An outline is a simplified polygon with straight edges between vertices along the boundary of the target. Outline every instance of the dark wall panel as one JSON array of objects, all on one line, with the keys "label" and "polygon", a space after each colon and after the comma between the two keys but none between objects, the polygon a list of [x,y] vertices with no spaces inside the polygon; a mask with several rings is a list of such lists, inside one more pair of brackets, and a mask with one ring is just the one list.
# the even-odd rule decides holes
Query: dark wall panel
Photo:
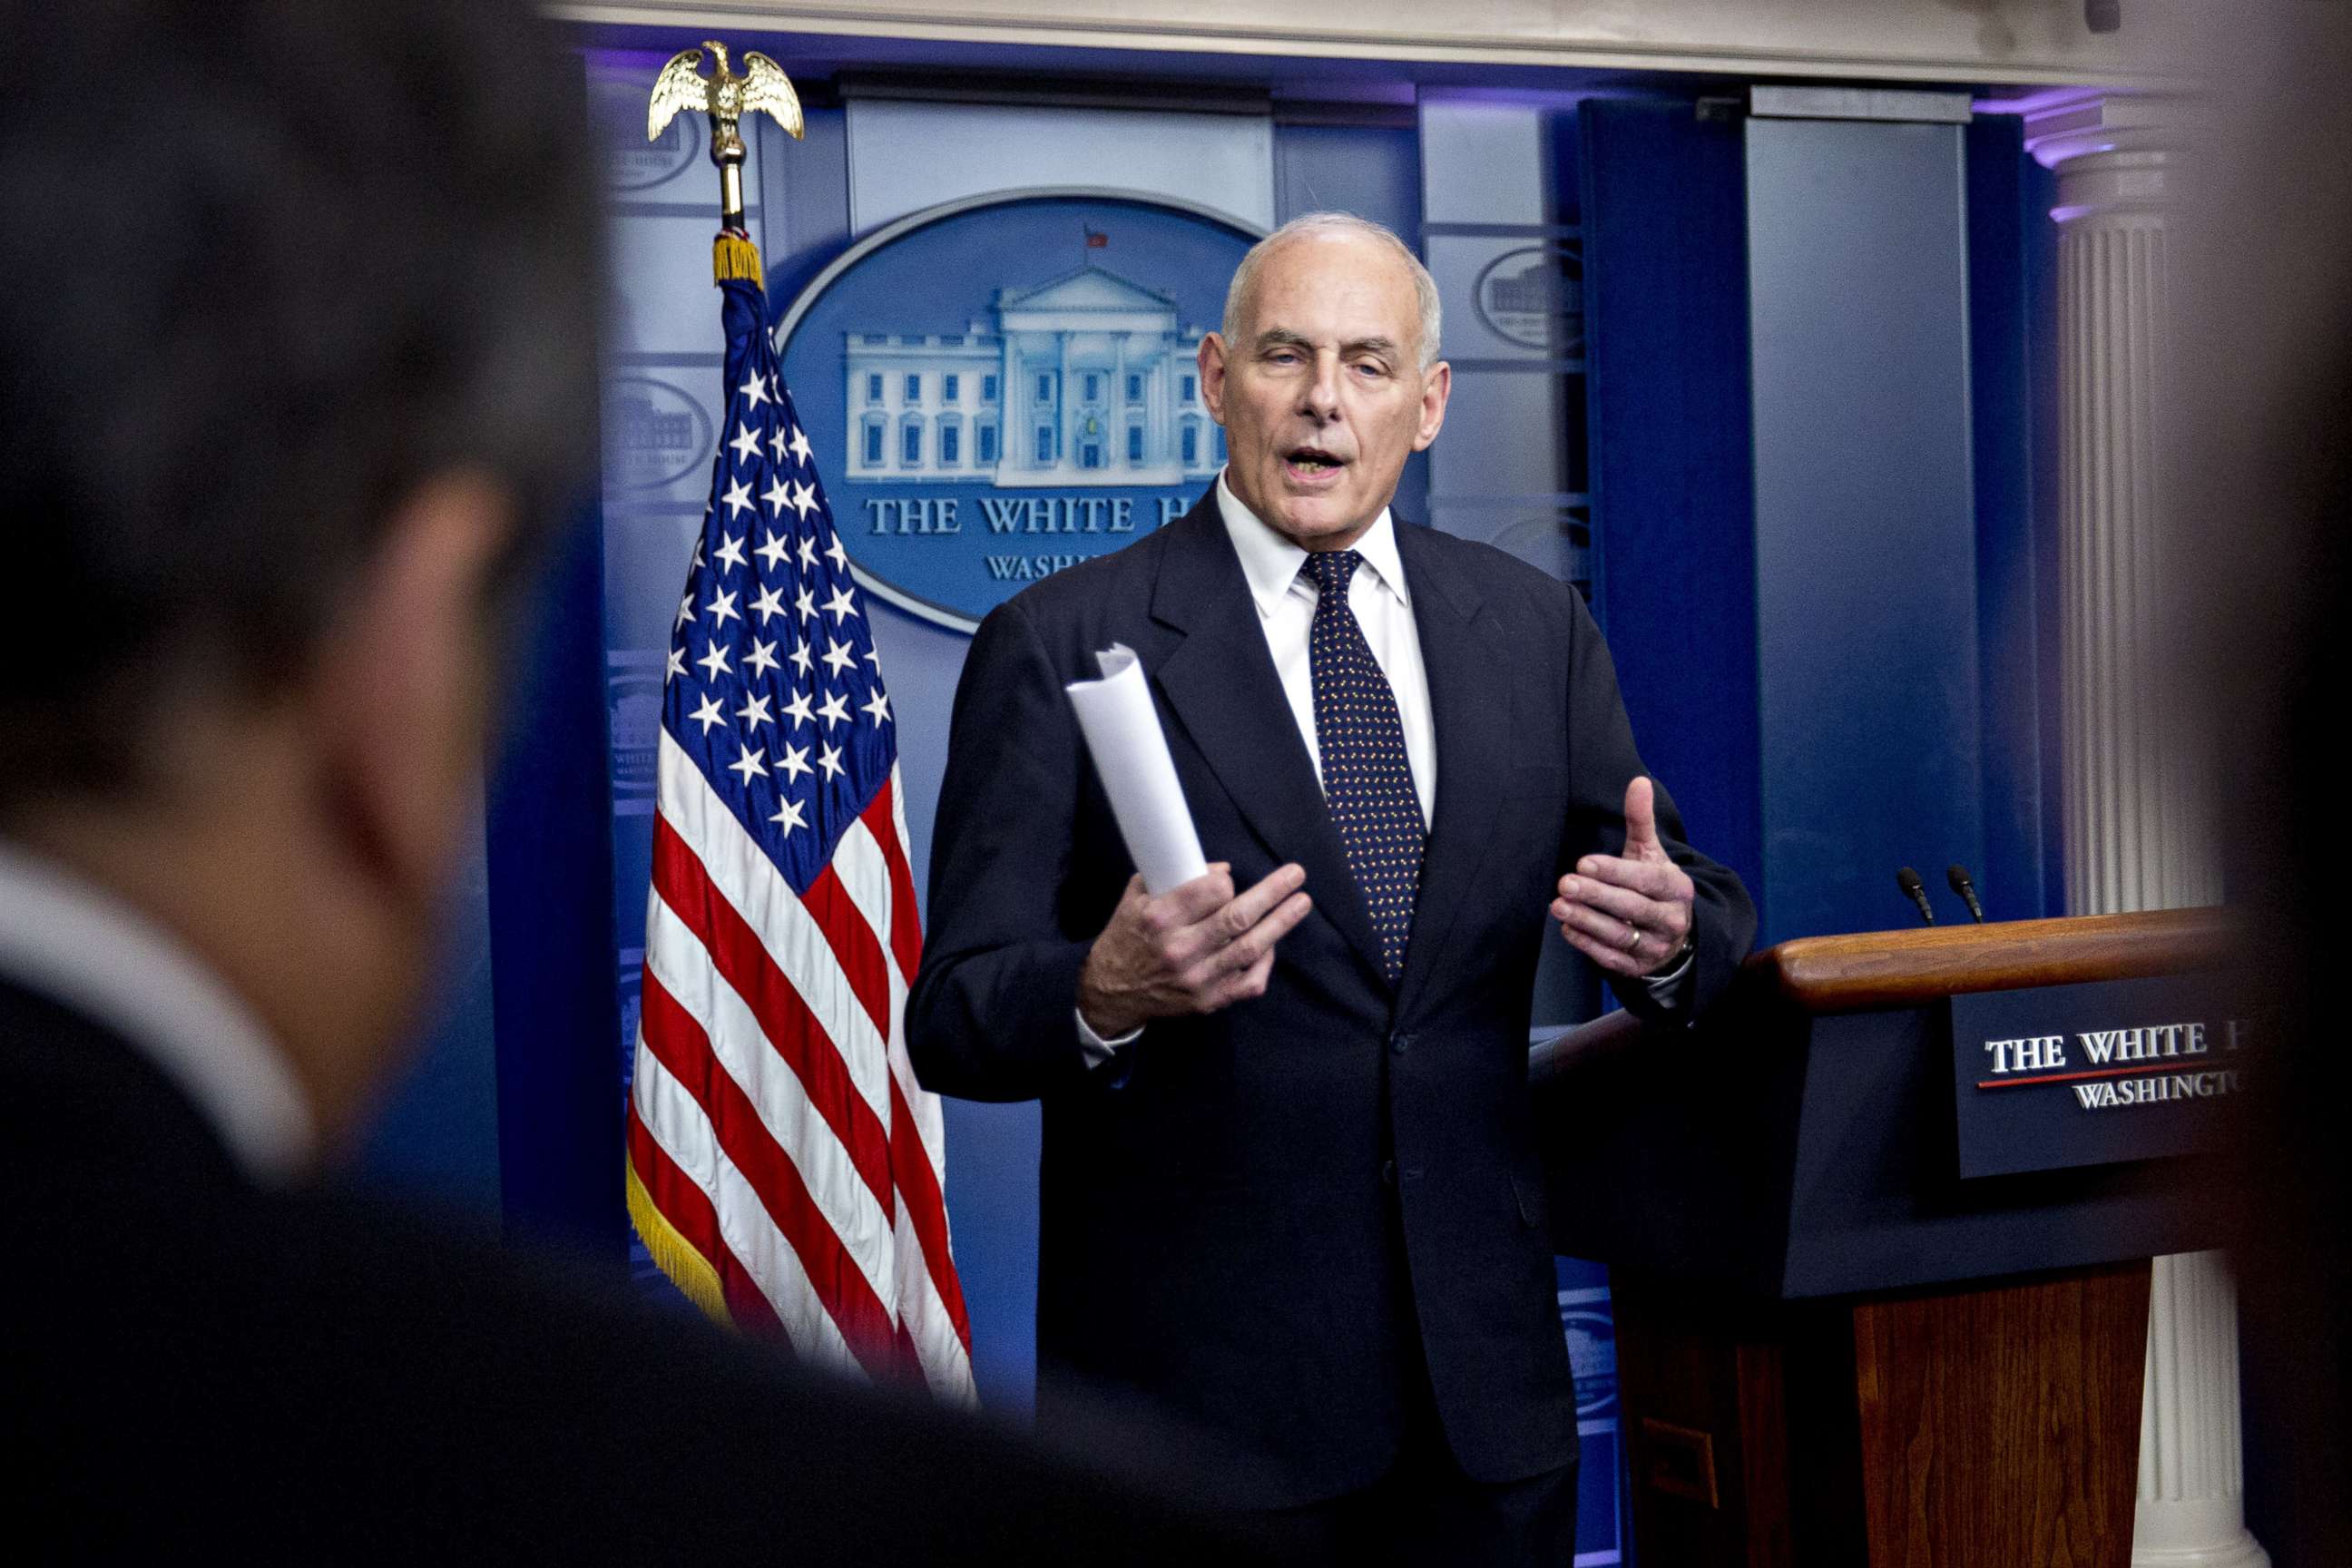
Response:
[{"label": "dark wall panel", "polygon": [[2022,148],[2021,121],[2014,116],[1980,116],[1966,132],[1969,321],[1979,605],[1979,665],[1984,789],[1983,865],[1970,868],[1990,920],[2037,918],[2052,910],[2043,853],[2044,790],[2055,777],[2043,772],[2041,718],[2056,650],[2042,645],[2040,600],[2056,590],[2042,574],[2036,500],[2037,429],[2033,397],[2037,352],[2050,346],[2036,315],[2035,233],[2049,225],[2034,163]]},{"label": "dark wall panel", "polygon": [[494,773],[488,814],[488,911],[499,1084],[499,1142],[506,1220],[512,1229],[573,1241],[619,1259],[624,1250],[621,1086],[616,1076],[617,1003],[611,982],[614,942],[608,742],[604,684],[593,676],[604,664],[602,521],[593,515],[573,529],[542,586],[526,652],[511,663],[523,678],[509,693],[505,755]]},{"label": "dark wall panel", "polygon": [[1677,799],[1693,842],[1738,872],[1763,902],[1762,811],[1758,790],[1759,718],[1747,280],[1747,195],[1738,122],[1700,119],[1690,102],[1591,100],[1581,106],[1585,300],[1593,530],[1605,591],[1598,600],[1643,759]]}]

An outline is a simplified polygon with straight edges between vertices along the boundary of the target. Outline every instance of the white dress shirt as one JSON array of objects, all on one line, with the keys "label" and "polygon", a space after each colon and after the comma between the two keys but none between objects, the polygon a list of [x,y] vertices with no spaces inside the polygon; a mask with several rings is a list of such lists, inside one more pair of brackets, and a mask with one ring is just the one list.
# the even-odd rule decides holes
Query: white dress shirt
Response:
[{"label": "white dress shirt", "polygon": [[[1385,508],[1352,547],[1364,558],[1349,581],[1349,605],[1395,698],[1409,763],[1425,826],[1433,822],[1437,781],[1434,724],[1425,667],[1390,509]],[[1214,490],[1219,510],[1246,579],[1276,672],[1320,784],[1321,773],[1315,711],[1308,634],[1319,595],[1316,584],[1300,571],[1309,552],[1256,516],[1233,493],[1222,470]],[[1140,1029],[1106,1039],[1079,1013],[1080,1045],[1092,1066],[1140,1036]],[[1687,952],[1674,968],[1643,982],[1661,1004],[1673,1007],[1692,968]]]},{"label": "white dress shirt", "polygon": [[0,977],[73,1010],[118,1035],[173,1082],[211,1125],[249,1175],[267,1184],[292,1181],[309,1166],[318,1142],[314,1119],[291,1069],[255,1015],[173,938],[126,905],[63,869],[0,842]]},{"label": "white dress shirt", "polygon": [[[1437,783],[1434,731],[1427,679],[1391,512],[1386,507],[1353,547],[1364,559],[1349,582],[1348,603],[1394,694],[1407,755],[1425,827],[1433,821]],[[1319,783],[1321,778],[1309,647],[1309,631],[1319,595],[1313,580],[1301,572],[1309,552],[1259,519],[1234,496],[1221,472],[1215,492],[1220,512],[1246,578],[1273,661]]]}]

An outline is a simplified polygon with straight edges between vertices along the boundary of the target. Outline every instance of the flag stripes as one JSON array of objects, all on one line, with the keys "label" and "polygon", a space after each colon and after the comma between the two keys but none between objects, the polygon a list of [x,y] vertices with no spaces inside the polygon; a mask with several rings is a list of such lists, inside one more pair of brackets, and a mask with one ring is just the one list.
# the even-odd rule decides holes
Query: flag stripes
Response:
[{"label": "flag stripes", "polygon": [[[687,1176],[655,1139],[641,1118],[634,1095],[626,1114],[631,1209],[638,1227],[654,1233],[648,1239],[671,1255],[663,1267],[713,1317],[730,1318],[728,1275],[741,1275],[740,1264],[725,1249],[719,1234],[716,1209],[704,1188]],[[688,1256],[674,1256],[682,1247]]]},{"label": "flag stripes", "polygon": [[[861,1267],[803,1181],[799,1167],[764,1122],[735,1078],[727,1070],[711,1070],[712,1039],[697,1020],[649,976],[643,1017],[644,1040],[651,1056],[686,1092],[715,1134],[718,1149],[786,1246],[785,1253],[795,1264],[849,1352],[862,1345],[869,1355],[894,1339],[894,1327],[866,1268]],[[722,1231],[733,1221],[761,1255],[772,1250],[772,1240],[748,1213],[730,1214],[723,1200],[720,1205]],[[825,1339],[818,1319],[803,1312],[806,1330],[786,1316],[787,1330],[805,1352],[809,1341]],[[877,1236],[879,1226],[859,1225],[842,1227],[865,1240]],[[887,1366],[867,1365],[867,1372],[883,1372]]]},{"label": "flag stripes", "polygon": [[[805,1100],[825,1124],[876,1200],[887,1209],[892,1201],[887,1130],[862,1087],[853,1083],[839,1050],[787,969],[774,962],[751,927],[719,892],[666,821],[657,818],[655,833],[654,900],[683,922],[700,951],[693,961],[707,963],[747,1005],[761,1038],[805,1087]],[[648,965],[653,962],[653,928],[648,924]]]},{"label": "flag stripes", "polygon": [[[660,1006],[682,1012],[706,1042],[687,1047],[698,1070],[716,1069],[740,1089],[762,1127],[818,1195],[818,1205],[834,1234],[858,1257],[871,1288],[879,1293],[891,1279],[889,1191],[887,1184],[878,1196],[853,1167],[845,1149],[832,1136],[806,1136],[814,1112],[799,1079],[779,1055],[765,1046],[758,1021],[733,990],[692,960],[696,938],[674,915],[663,914],[648,931],[647,984],[661,989]],[[673,1075],[686,1080],[678,1051],[655,1037],[655,1001],[649,997],[644,1009],[649,1045]],[[667,1015],[660,1021],[669,1042],[691,1041]],[[707,1110],[709,1096],[697,1096]]]}]

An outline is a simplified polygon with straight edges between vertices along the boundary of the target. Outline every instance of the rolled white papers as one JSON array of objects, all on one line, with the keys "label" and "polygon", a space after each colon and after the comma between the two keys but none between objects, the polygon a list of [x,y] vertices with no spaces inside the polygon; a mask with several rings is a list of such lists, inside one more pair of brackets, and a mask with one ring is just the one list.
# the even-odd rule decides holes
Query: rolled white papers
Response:
[{"label": "rolled white papers", "polygon": [[1139,659],[1128,647],[1116,644],[1096,655],[1103,679],[1069,683],[1066,689],[1128,849],[1150,894],[1160,895],[1206,873],[1206,864]]}]

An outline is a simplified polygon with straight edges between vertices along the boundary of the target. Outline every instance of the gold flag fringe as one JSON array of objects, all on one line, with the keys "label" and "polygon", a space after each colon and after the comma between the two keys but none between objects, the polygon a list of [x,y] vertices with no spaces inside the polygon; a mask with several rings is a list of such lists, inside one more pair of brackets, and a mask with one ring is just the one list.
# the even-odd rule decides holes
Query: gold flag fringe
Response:
[{"label": "gold flag fringe", "polygon": [[624,1161],[626,1167],[626,1205],[634,1226],[656,1265],[709,1319],[722,1327],[733,1327],[718,1272],[710,1260],[703,1257],[663,1215],[642,1184],[633,1163]]},{"label": "gold flag fringe", "polygon": [[758,284],[762,282],[761,262],[756,245],[743,235],[722,231],[715,239],[713,259],[714,281],[746,280]]}]

